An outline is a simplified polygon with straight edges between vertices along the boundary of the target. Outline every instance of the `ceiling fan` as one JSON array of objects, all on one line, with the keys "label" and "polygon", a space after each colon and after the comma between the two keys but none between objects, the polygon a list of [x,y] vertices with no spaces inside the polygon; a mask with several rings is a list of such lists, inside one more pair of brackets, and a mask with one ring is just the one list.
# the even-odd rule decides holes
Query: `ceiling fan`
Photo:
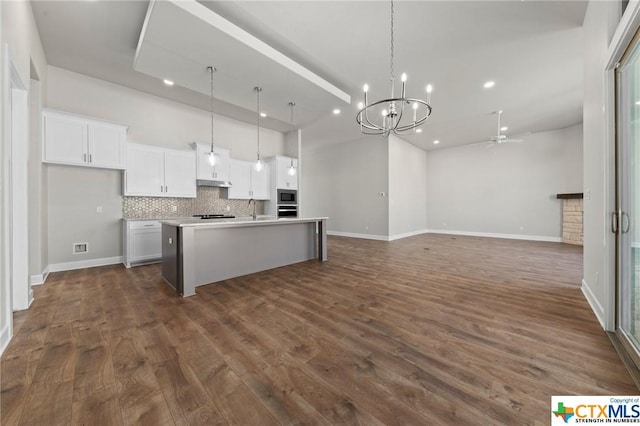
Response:
[{"label": "ceiling fan", "polygon": [[496,144],[507,143],[520,143],[524,141],[520,139],[516,139],[508,138],[507,135],[502,134],[501,121],[502,110],[499,110],[494,113],[497,115],[497,136],[492,136],[488,142],[490,147]]}]

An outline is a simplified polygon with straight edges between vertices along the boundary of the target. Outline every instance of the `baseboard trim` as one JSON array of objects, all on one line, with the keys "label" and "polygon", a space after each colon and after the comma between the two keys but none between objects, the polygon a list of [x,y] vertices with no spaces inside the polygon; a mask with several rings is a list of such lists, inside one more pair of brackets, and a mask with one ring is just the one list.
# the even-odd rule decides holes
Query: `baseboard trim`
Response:
[{"label": "baseboard trim", "polygon": [[375,240],[384,241],[389,241],[387,236],[368,234],[350,233],[346,232],[332,231],[327,231],[327,235],[355,238]]},{"label": "baseboard trim", "polygon": [[421,229],[423,230],[418,230],[400,234],[393,235],[388,237],[387,241],[392,241],[405,238],[423,234],[430,232],[426,229]]},{"label": "baseboard trim", "polygon": [[531,235],[511,234],[489,233],[465,231],[446,230],[428,229],[427,233],[456,235],[482,237],[508,239],[523,240],[535,241],[552,242],[562,242],[562,237],[539,236]]},{"label": "baseboard trim", "polygon": [[31,275],[30,278],[30,283],[32,286],[35,285],[41,285],[45,283],[47,278],[49,274],[49,266],[48,266],[43,270],[42,274],[35,275]]},{"label": "baseboard trim", "polygon": [[582,284],[581,288],[582,292],[599,322],[603,329],[606,330],[604,319],[604,309],[595,296],[586,281],[582,278]]},{"label": "baseboard trim", "polygon": [[10,325],[11,324],[5,324],[0,333],[0,355],[2,354],[7,347],[12,337],[12,331]]},{"label": "baseboard trim", "polygon": [[73,270],[86,268],[119,264],[123,262],[123,256],[116,256],[114,257],[102,258],[79,261],[51,264],[47,267],[49,272],[56,272]]}]

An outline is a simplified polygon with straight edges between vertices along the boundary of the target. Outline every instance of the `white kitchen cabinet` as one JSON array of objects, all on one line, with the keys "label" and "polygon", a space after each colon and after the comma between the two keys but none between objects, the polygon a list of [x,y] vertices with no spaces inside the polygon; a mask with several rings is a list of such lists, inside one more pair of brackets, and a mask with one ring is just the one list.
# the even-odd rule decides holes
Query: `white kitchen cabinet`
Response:
[{"label": "white kitchen cabinet", "polygon": [[127,147],[127,165],[125,173],[125,196],[179,197],[196,198],[196,189],[195,152],[174,150],[152,146],[129,143]]},{"label": "white kitchen cabinet", "polygon": [[264,164],[263,169],[259,172],[255,170],[255,163],[247,161],[231,159],[230,174],[230,181],[232,185],[228,190],[228,199],[247,199],[266,200],[270,199],[270,170],[268,164]]},{"label": "white kitchen cabinet", "polygon": [[136,264],[148,263],[160,261],[162,256],[161,241],[161,223],[156,220],[137,220],[135,221],[125,221],[124,232],[124,263],[126,267],[130,267]]},{"label": "white kitchen cabinet", "polygon": [[214,147],[215,159],[215,163],[212,167],[210,163],[210,145],[194,143],[196,151],[197,163],[197,179],[200,180],[230,181],[230,151],[222,148]]},{"label": "white kitchen cabinet", "polygon": [[[277,156],[271,164],[275,164],[276,169],[274,174],[276,178],[276,189],[288,189],[297,190],[298,184],[298,168],[297,159],[289,157],[285,157]],[[295,173],[290,175],[290,166],[293,159],[293,162]]]},{"label": "white kitchen cabinet", "polygon": [[46,109],[43,113],[43,162],[79,166],[116,169],[125,169],[126,134],[127,126],[102,121]]}]

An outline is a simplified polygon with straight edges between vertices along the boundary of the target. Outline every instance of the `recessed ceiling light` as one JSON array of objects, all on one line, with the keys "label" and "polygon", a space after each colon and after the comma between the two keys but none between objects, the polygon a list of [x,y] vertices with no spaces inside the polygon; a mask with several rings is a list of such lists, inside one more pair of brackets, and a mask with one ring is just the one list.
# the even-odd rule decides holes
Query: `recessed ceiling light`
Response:
[{"label": "recessed ceiling light", "polygon": [[434,144],[438,144],[441,142],[438,140],[434,140],[433,142]]},{"label": "recessed ceiling light", "polygon": [[419,127],[417,130],[416,128],[416,133],[421,133],[422,131],[421,127],[420,129]]},{"label": "recessed ceiling light", "polygon": [[504,131],[508,130],[508,127],[507,126],[503,126],[499,129],[502,131]]},{"label": "recessed ceiling light", "polygon": [[484,88],[491,88],[495,86],[495,82],[493,81],[488,81],[484,83]]},{"label": "recessed ceiling light", "polygon": [[263,112],[261,112],[260,115],[262,117],[267,117],[267,114]]},{"label": "recessed ceiling light", "polygon": [[163,81],[165,85],[169,86],[173,86],[174,84],[174,82],[173,81],[168,79],[164,79]]},{"label": "recessed ceiling light", "polygon": [[638,101],[635,102],[636,105],[640,105],[640,100]]},{"label": "recessed ceiling light", "polygon": [[336,115],[340,114],[341,110],[340,112],[340,109],[336,109],[338,108],[335,109],[332,111],[334,115]]}]

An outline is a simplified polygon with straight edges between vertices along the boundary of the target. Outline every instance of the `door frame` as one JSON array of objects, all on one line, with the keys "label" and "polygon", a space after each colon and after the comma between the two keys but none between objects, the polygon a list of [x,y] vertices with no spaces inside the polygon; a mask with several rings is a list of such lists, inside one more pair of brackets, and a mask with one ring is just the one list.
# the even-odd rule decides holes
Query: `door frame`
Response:
[{"label": "door frame", "polygon": [[27,166],[29,139],[29,120],[28,89],[9,51],[9,47],[5,43],[3,55],[4,122],[3,147],[3,174],[4,230],[4,273],[1,278],[4,282],[4,302],[5,327],[0,336],[0,352],[5,348],[13,333],[13,311],[27,309],[34,298],[30,288],[28,269],[28,197],[27,181],[28,177]]},{"label": "door frame", "polygon": [[[606,172],[605,183],[605,199],[604,212],[607,223],[619,209],[620,202],[618,190],[619,180],[619,135],[618,128],[619,100],[617,94],[617,82],[616,74],[626,52],[640,28],[640,2],[636,1],[628,4],[627,9],[621,19],[610,43],[607,55],[607,60],[604,70],[605,108],[605,148],[606,152],[605,165]],[[619,235],[607,229],[606,243],[604,256],[605,276],[609,278],[607,282],[604,318],[605,326],[613,343],[635,382],[640,388],[640,353],[631,343],[627,335],[620,327],[620,304],[619,283],[621,278],[619,274],[620,268]]]}]

